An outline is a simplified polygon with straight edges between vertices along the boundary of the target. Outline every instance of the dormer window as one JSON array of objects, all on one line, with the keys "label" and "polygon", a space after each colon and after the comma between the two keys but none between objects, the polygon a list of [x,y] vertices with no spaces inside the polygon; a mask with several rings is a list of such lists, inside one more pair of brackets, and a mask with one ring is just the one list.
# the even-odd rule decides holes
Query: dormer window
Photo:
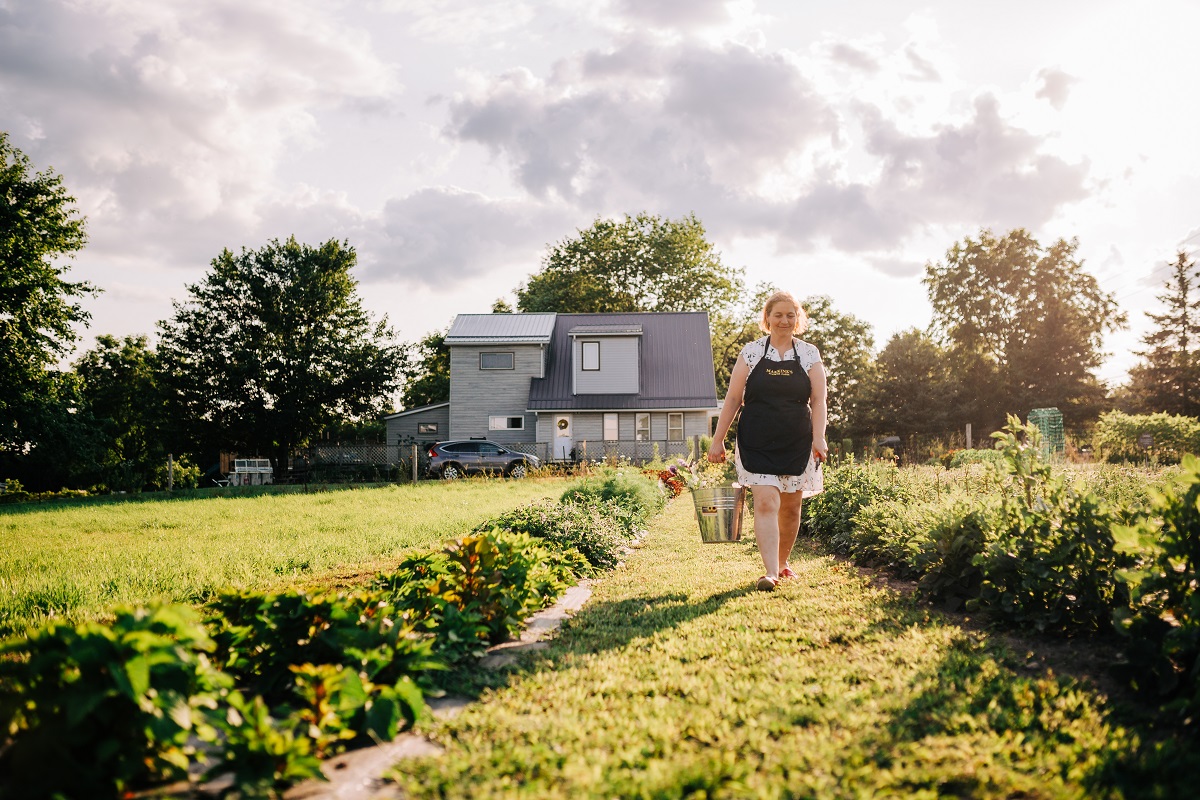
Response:
[{"label": "dormer window", "polygon": [[600,371],[600,341],[583,341],[581,344],[581,369],[584,371]]},{"label": "dormer window", "polygon": [[640,342],[643,331],[640,323],[580,325],[569,330],[572,350],[572,395],[600,394],[637,394],[640,386]]}]

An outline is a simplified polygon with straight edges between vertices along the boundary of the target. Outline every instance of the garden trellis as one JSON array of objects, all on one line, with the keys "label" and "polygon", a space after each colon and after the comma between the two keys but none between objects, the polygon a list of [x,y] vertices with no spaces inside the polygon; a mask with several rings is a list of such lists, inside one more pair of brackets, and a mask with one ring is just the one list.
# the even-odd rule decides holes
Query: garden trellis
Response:
[{"label": "garden trellis", "polygon": [[1042,436],[1042,448],[1044,456],[1065,451],[1065,439],[1063,425],[1063,416],[1059,408],[1040,408],[1031,410],[1028,416],[1028,423],[1037,426]]}]

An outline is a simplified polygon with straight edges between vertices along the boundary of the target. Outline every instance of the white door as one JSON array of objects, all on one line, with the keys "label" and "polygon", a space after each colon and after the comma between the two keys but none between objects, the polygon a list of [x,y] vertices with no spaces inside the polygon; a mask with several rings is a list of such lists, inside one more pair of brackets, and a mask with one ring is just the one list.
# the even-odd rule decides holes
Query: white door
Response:
[{"label": "white door", "polygon": [[570,415],[555,415],[553,458],[564,460],[571,458],[572,443],[571,420]]}]

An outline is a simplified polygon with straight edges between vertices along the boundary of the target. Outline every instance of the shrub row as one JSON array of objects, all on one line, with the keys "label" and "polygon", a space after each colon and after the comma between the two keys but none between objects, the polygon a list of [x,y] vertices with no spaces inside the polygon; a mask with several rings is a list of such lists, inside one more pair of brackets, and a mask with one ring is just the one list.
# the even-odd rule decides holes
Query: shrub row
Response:
[{"label": "shrub row", "polygon": [[981,611],[1011,626],[1068,636],[1116,630],[1124,639],[1126,657],[1119,670],[1134,688],[1152,695],[1186,720],[1200,710],[1200,492],[1200,459],[1186,457],[1177,478],[1159,491],[1146,491],[1150,503],[1127,507],[1060,473],[1042,458],[1038,430],[1011,418],[1007,427],[997,435],[1001,462],[987,466],[983,478],[970,486],[938,485],[935,489],[890,466],[849,464],[826,471],[825,492],[807,501],[805,526],[811,535],[863,563],[885,566],[918,583],[918,592],[928,600]]},{"label": "shrub row", "polygon": [[560,505],[542,504],[506,514],[438,550],[409,555],[394,572],[377,576],[369,586],[355,592],[224,592],[203,608],[204,615],[184,606],[116,610],[112,623],[51,624],[0,646],[0,797],[120,797],[144,787],[185,780],[193,763],[208,766],[200,780],[231,776],[238,797],[270,797],[299,780],[320,777],[320,760],[356,744],[390,739],[424,714],[426,695],[446,690],[447,675],[485,653],[487,646],[516,634],[531,613],[548,605],[580,577],[615,565],[614,552],[661,503],[653,484],[614,473],[586,482]]}]

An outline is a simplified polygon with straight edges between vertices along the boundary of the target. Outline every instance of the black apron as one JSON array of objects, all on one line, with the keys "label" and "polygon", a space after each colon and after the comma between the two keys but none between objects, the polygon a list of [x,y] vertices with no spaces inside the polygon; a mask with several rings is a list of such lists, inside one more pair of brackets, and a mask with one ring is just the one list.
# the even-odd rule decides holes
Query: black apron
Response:
[{"label": "black apron", "polygon": [[804,472],[811,457],[813,430],[810,406],[811,382],[799,363],[796,343],[793,339],[793,360],[774,362],[766,358],[771,341],[768,337],[761,360],[750,373],[746,383],[743,404],[737,430],[737,451],[744,469],[748,472],[771,475],[799,476]]}]

